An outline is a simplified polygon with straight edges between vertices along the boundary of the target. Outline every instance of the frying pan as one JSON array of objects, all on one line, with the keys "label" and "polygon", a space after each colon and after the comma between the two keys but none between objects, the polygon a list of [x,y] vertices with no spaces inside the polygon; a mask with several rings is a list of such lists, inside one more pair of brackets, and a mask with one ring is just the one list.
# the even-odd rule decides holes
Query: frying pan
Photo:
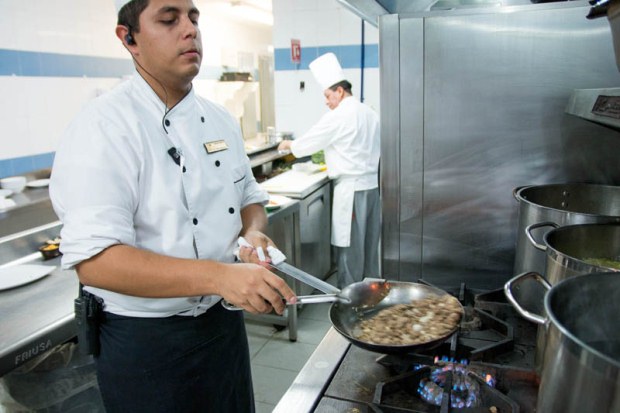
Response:
[{"label": "frying pan", "polygon": [[[378,344],[361,340],[357,338],[361,332],[359,326],[361,322],[373,317],[381,310],[400,304],[410,304],[414,301],[423,299],[432,296],[443,296],[449,293],[437,288],[417,283],[381,280],[367,280],[360,282],[354,283],[342,289],[340,295],[351,298],[351,302],[359,301],[356,297],[380,294],[385,296],[381,299],[374,300],[375,304],[359,306],[353,305],[342,300],[332,303],[329,312],[329,317],[333,326],[339,333],[353,344],[367,350],[380,353],[393,354],[412,353],[431,349],[438,346],[449,338],[458,328],[458,324],[449,332],[443,336],[428,342],[402,345]],[[377,283],[386,283],[388,288],[378,287]],[[462,306],[460,306],[462,313],[464,313]]]},{"label": "frying pan", "polygon": [[[458,323],[448,333],[431,341],[415,344],[398,345],[388,344],[378,344],[362,340],[358,338],[361,332],[360,323],[375,316],[381,310],[400,304],[408,304],[432,296],[444,296],[449,294],[445,291],[431,286],[418,283],[391,281],[380,279],[370,279],[348,285],[341,290],[291,265],[284,262],[285,257],[280,251],[273,247],[267,247],[273,262],[268,264],[273,268],[280,271],[325,293],[326,295],[298,297],[297,304],[324,302],[328,301],[332,302],[329,312],[330,321],[336,330],[353,344],[357,346],[374,352],[394,354],[416,352],[435,348],[449,338],[458,328]],[[240,236],[239,241],[240,246],[253,247]],[[259,247],[257,252],[261,261],[265,261],[263,250]],[[225,309],[239,309],[224,302]],[[464,314],[463,306],[459,303],[460,313]]]}]

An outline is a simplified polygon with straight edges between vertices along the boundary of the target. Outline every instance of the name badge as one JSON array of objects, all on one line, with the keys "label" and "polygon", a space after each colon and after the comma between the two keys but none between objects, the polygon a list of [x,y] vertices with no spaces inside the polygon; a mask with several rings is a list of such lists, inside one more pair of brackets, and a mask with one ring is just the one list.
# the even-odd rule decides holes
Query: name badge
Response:
[{"label": "name badge", "polygon": [[229,149],[228,148],[228,147],[225,141],[226,140],[219,140],[215,141],[203,143],[206,150],[209,154],[225,150]]}]

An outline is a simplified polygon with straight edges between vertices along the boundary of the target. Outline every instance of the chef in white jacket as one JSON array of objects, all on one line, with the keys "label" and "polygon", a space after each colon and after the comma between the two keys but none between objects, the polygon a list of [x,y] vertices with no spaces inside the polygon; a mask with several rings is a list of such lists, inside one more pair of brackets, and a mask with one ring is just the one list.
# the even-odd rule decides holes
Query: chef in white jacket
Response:
[{"label": "chef in white jacket", "polygon": [[61,248],[63,268],[76,270],[85,290],[104,302],[97,329],[100,349],[96,359],[98,382],[107,412],[253,412],[254,406],[248,347],[242,312],[226,310],[220,303],[221,298],[252,313],[284,312],[284,301],[295,302],[294,293],[281,278],[257,264],[258,258],[250,247],[238,251],[243,263],[235,263],[236,239],[242,234],[254,247],[273,244],[263,233],[267,222],[264,206],[269,196],[255,183],[236,120],[223,108],[195,94],[191,84],[201,65],[202,45],[198,24],[199,12],[191,0],[116,0],[118,15],[117,35],[133,58],[136,70],[133,77],[85,106],[69,126],[56,153],[50,187],[54,209],[63,223]]},{"label": "chef in white jacket", "polygon": [[343,71],[334,53],[327,53],[314,60],[309,66],[312,73],[324,92],[326,103],[330,110],[302,136],[292,141],[283,141],[279,146],[278,150],[290,150],[295,157],[308,156],[323,149],[329,177],[334,180],[334,187],[331,243],[336,247],[338,254],[338,286],[341,288],[352,283],[361,281],[365,277],[379,277],[378,245],[380,234],[380,199],[378,185],[378,169],[380,153],[380,132],[378,115],[369,107],[352,96],[351,85],[346,79]]}]

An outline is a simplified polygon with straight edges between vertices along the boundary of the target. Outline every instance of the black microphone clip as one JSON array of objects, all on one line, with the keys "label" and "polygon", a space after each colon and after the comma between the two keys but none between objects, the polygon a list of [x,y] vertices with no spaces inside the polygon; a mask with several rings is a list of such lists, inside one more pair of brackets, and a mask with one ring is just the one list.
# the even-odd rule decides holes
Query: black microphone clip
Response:
[{"label": "black microphone clip", "polygon": [[[171,157],[174,162],[179,166],[181,166],[181,155],[177,149],[178,148],[172,147],[166,152],[171,156]],[[185,166],[183,166],[183,172],[187,171],[186,170]]]}]

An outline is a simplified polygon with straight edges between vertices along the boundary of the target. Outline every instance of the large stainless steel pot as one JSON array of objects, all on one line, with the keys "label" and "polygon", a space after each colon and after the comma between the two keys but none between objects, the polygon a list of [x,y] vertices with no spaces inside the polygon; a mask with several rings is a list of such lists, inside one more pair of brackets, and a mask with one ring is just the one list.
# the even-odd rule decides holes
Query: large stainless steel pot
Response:
[{"label": "large stainless steel pot", "polygon": [[[530,242],[539,250],[546,253],[545,280],[548,286],[553,286],[566,279],[574,276],[598,272],[619,270],[589,263],[583,260],[590,258],[603,258],[613,260],[620,260],[620,223],[571,225],[554,229],[544,235],[544,244],[538,244],[531,235],[531,227],[544,226],[550,223],[538,223],[526,228],[525,232],[529,235]],[[536,289],[526,282],[537,278],[525,273],[517,276],[506,283],[505,290],[509,300],[532,313],[538,314],[543,312],[543,299],[540,294],[543,289]],[[544,361],[544,352],[546,337],[546,330],[540,326],[537,333],[536,364],[538,371],[542,368]],[[534,284],[538,287],[541,282],[537,280]],[[534,299],[541,301],[533,304]]]},{"label": "large stainless steel pot", "polygon": [[514,303],[517,309],[525,317],[544,326],[547,331],[547,340],[537,404],[537,412],[556,412],[571,413],[594,412],[620,412],[620,273],[605,272],[577,276],[566,279],[552,287],[545,285],[548,290],[544,300],[545,317],[527,312]]},{"label": "large stainless steel pot", "polygon": [[[608,223],[606,224],[594,224],[572,225],[554,229],[544,234],[544,244],[540,244],[530,237],[533,246],[538,250],[546,254],[545,277],[552,286],[567,278],[577,275],[605,271],[620,271],[620,270],[585,261],[589,259],[603,259],[620,261],[620,223]],[[527,228],[526,233],[531,233]]]},{"label": "large stainless steel pot", "polygon": [[545,254],[538,250],[528,241],[525,230],[529,225],[545,222],[553,222],[559,227],[578,224],[616,222],[620,222],[620,187],[589,184],[551,184],[547,185],[519,187],[512,192],[519,203],[517,240],[514,270],[513,275],[531,271],[543,274],[545,266]]}]

